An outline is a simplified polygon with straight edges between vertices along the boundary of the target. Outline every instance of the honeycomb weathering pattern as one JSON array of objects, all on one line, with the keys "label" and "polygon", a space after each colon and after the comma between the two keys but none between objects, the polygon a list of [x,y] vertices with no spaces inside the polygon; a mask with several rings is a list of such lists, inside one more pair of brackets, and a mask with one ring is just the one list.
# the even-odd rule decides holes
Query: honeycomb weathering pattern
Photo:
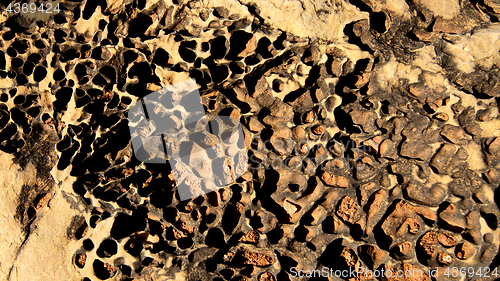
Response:
[{"label": "honeycomb weathering pattern", "polygon": [[207,116],[204,109],[196,83],[193,78],[174,84],[152,93],[137,101],[130,109],[128,113],[130,130],[134,155],[138,160],[146,163],[169,164],[173,172],[180,199],[184,201],[210,192],[232,183],[246,171],[248,166],[248,159],[244,142],[244,134],[239,120],[230,116]]},{"label": "honeycomb weathering pattern", "polygon": [[[291,268],[310,271],[326,268],[345,270],[354,267],[393,270],[468,268],[475,270],[495,269],[499,266],[500,202],[500,59],[499,10],[495,1],[402,1],[338,0],[260,1],[85,0],[60,2],[61,13],[36,23],[20,15],[0,15],[0,151],[0,181],[4,181],[0,210],[0,280],[155,281],[175,280],[244,281],[308,280]],[[195,78],[199,93],[161,90],[145,98],[127,115],[136,99],[187,78]],[[244,145],[250,158],[248,171],[227,187],[182,201],[179,190],[188,197],[233,181],[247,156],[240,153]],[[244,140],[230,119],[216,116],[232,116],[241,121]],[[134,145],[153,135],[138,152],[141,161],[134,154]],[[206,116],[197,102],[189,102],[190,98],[200,96]],[[348,281],[374,280],[367,276],[359,276]],[[12,157],[19,164],[11,166],[4,156]],[[404,281],[428,281],[429,276]],[[182,141],[176,130],[185,131]],[[213,175],[214,164],[221,176]],[[202,161],[205,153],[212,163]],[[177,111],[172,105],[180,99]],[[211,174],[213,180],[201,180]]]}]

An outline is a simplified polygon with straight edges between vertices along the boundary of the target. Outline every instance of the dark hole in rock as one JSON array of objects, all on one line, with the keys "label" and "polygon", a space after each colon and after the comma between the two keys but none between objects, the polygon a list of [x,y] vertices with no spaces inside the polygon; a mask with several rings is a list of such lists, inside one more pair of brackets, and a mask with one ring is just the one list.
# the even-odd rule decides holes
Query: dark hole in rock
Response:
[{"label": "dark hole in rock", "polygon": [[210,247],[219,248],[219,249],[225,247],[226,243],[224,237],[224,233],[218,228],[213,228],[208,231],[208,232],[205,238],[205,244]]},{"label": "dark hole in rock", "polygon": [[153,22],[153,19],[149,16],[142,13],[139,13],[136,18],[131,21],[129,27],[129,34],[127,34],[131,37],[144,37],[146,31]]},{"label": "dark hole in rock", "polygon": [[107,25],[107,21],[103,19],[102,18],[99,22],[99,28],[100,30],[104,30],[105,29]]},{"label": "dark hole in rock", "polygon": [[28,115],[29,115],[34,118],[36,118],[40,113],[40,107],[36,106],[37,107],[32,107],[27,110]]},{"label": "dark hole in rock", "polygon": [[25,96],[19,95],[21,96],[16,96],[14,99],[14,103],[17,104],[21,104],[25,102],[26,100]]},{"label": "dark hole in rock", "polygon": [[86,95],[85,95],[82,97],[76,98],[75,103],[77,108],[80,108],[85,106],[89,104],[92,100],[90,96]]},{"label": "dark hole in rock", "polygon": [[196,58],[196,53],[182,44],[185,42],[182,42],[179,48],[179,54],[184,61],[189,62],[194,62]]},{"label": "dark hole in rock", "polygon": [[245,60],[246,65],[252,66],[257,64],[261,61],[258,55],[253,55],[246,57]]},{"label": "dark hole in rock", "polygon": [[386,24],[387,17],[385,13],[383,12],[375,12],[370,15],[370,27],[376,31],[380,33],[384,33],[387,29]]},{"label": "dark hole in rock", "polygon": [[90,251],[94,249],[94,244],[90,238],[86,239],[85,239],[82,244],[83,244],[84,249],[88,251]]},{"label": "dark hole in rock", "polygon": [[77,58],[80,58],[81,54],[77,49],[69,49],[64,52],[62,52],[62,61],[66,61],[73,60]]},{"label": "dark hole in rock", "polygon": [[262,37],[258,42],[256,52],[261,55],[264,59],[272,58],[273,56],[273,55],[269,50],[271,47],[272,49],[272,44],[270,40],[266,37]]},{"label": "dark hole in rock", "polygon": [[124,247],[125,251],[129,253],[130,255],[135,256],[139,256],[143,248],[142,242],[138,239],[134,237],[131,237],[126,243]]},{"label": "dark hole in rock", "polygon": [[21,40],[17,40],[12,43],[12,46],[18,53],[23,54],[27,52],[29,50],[30,46],[29,41],[25,39]]},{"label": "dark hole in rock", "polygon": [[36,48],[41,49],[43,49],[47,47],[47,46],[44,42],[44,40],[40,39],[38,40],[36,40],[34,44]]},{"label": "dark hole in rock", "polygon": [[111,236],[116,239],[119,240],[131,235],[133,232],[144,230],[146,223],[145,219],[137,216],[131,216],[124,213],[119,213],[115,218],[111,231]]},{"label": "dark hole in rock", "polygon": [[101,6],[101,11],[105,11],[105,10],[107,7],[107,2],[104,0],[94,0],[96,1],[91,1],[87,2],[83,11],[82,15],[83,19],[88,20],[90,19],[96,10],[97,6]]},{"label": "dark hole in rock", "polygon": [[153,63],[162,67],[171,67],[173,64],[173,60],[169,53],[163,49],[162,48],[158,48],[155,53],[155,55],[153,59]]},{"label": "dark hole in rock", "polygon": [[104,280],[111,278],[114,274],[115,273],[115,269],[112,265],[103,262],[98,259],[95,259],[93,263],[93,267],[94,273],[99,279]]},{"label": "dark hole in rock", "polygon": [[61,111],[65,109],[72,96],[73,92],[72,88],[68,87],[62,87],[56,92],[55,97],[56,97],[56,101],[54,101],[54,108],[59,111]]},{"label": "dark hole in rock", "polygon": [[246,48],[249,41],[253,36],[253,34],[240,30],[238,30],[232,33],[230,40],[230,49],[228,54],[227,55],[227,59],[231,60],[235,60],[242,51]]},{"label": "dark hole in rock", "polygon": [[17,75],[17,73],[15,71],[11,70],[8,72],[8,77],[11,78],[11,79],[16,77]]},{"label": "dark hole in rock", "polygon": [[86,75],[87,73],[87,67],[83,64],[79,63],[81,64],[77,64],[75,68],[75,73],[77,76],[78,77],[82,77]]},{"label": "dark hole in rock", "polygon": [[64,71],[60,69],[58,69],[54,72],[53,76],[54,80],[59,81],[63,80],[64,79],[66,75]]},{"label": "dark hole in rock", "polygon": [[16,33],[12,31],[8,31],[4,33],[2,37],[5,41],[8,41],[14,39],[16,35]]},{"label": "dark hole in rock", "polygon": [[223,36],[219,36],[211,40],[211,43],[210,52],[213,59],[223,59],[227,52],[227,39]]},{"label": "dark hole in rock", "polygon": [[47,74],[47,70],[42,66],[37,66],[34,71],[34,75],[33,77],[34,81],[39,82],[43,80],[46,76]]},{"label": "dark hole in rock", "polygon": [[0,69],[5,69],[6,65],[6,62],[5,55],[4,51],[0,51]]},{"label": "dark hole in rock", "polygon": [[42,56],[38,55],[40,54],[34,53],[28,56],[28,60],[33,63],[38,63],[42,60]]},{"label": "dark hole in rock", "polygon": [[220,83],[224,81],[229,75],[229,67],[225,65],[219,65],[221,66],[217,66],[210,68],[211,76],[213,80],[214,83]]},{"label": "dark hole in rock", "polygon": [[65,136],[61,141],[57,143],[56,148],[57,150],[61,152],[64,151],[70,147],[72,143],[70,138],[67,136]]},{"label": "dark hole in rock", "polygon": [[16,80],[17,84],[20,85],[24,85],[28,83],[28,79],[27,79],[26,75],[22,74],[18,74],[20,75],[17,75]]},{"label": "dark hole in rock", "polygon": [[118,250],[118,246],[117,242],[111,239],[107,239],[103,241],[102,241],[99,247],[96,252],[99,257],[104,258],[108,258],[116,254]]},{"label": "dark hole in rock", "polygon": [[57,43],[63,43],[67,40],[64,38],[68,36],[66,32],[60,29],[56,29],[54,32],[54,37]]},{"label": "dark hole in rock", "polygon": [[11,47],[7,48],[7,51],[6,51],[9,56],[12,57],[16,57],[18,53],[17,52],[13,47]]},{"label": "dark hole in rock", "polygon": [[12,67],[17,68],[21,67],[23,65],[24,61],[20,58],[14,58],[13,60],[12,58],[11,65]]},{"label": "dark hole in rock", "polygon": [[62,15],[57,14],[57,15],[54,16],[54,22],[58,24],[63,24],[67,22],[66,17]]},{"label": "dark hole in rock", "polygon": [[33,72],[33,70],[35,66],[32,62],[28,61],[24,64],[23,70],[24,74],[28,76],[30,76]]}]

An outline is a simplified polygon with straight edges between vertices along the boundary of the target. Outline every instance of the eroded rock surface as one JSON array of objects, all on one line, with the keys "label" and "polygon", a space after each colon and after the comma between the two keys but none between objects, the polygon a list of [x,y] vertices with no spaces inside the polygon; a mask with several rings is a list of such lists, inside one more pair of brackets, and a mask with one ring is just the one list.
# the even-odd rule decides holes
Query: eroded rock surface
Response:
[{"label": "eroded rock surface", "polygon": [[[0,17],[0,144],[1,186],[4,191],[0,204],[0,246],[4,251],[0,263],[1,280],[295,280],[293,268],[308,272],[325,267],[342,270],[360,266],[388,271],[407,270],[423,273],[403,280],[430,280],[429,267],[498,268],[499,230],[498,189],[500,182],[499,52],[500,48],[499,6],[493,1],[312,1],[173,1],[89,0],[61,2],[57,14],[4,13]],[[226,115],[242,123],[244,136],[224,138],[234,147],[225,152],[207,136],[193,145],[188,163],[172,158],[172,167],[137,160],[164,158],[155,147],[145,148],[140,158],[133,154],[132,138],[147,135],[156,128],[146,127],[131,136],[128,124],[140,122],[128,114],[132,105],[151,93],[190,78],[195,79],[206,115]],[[175,93],[162,93],[162,106],[154,107],[151,114],[162,114],[183,97]],[[213,146],[211,157],[220,159],[216,168],[195,162],[201,147]],[[215,168],[224,171],[218,182],[225,187],[214,191],[204,189],[204,180]],[[181,201],[175,179],[180,178],[196,198]],[[181,110],[171,115],[167,125],[177,130],[185,126]],[[183,147],[171,136],[164,136],[165,146],[176,152]],[[193,175],[187,176],[185,165],[195,163]],[[348,280],[374,280],[367,273]],[[248,168],[245,172],[237,159],[248,159]],[[235,156],[236,147],[249,154]],[[233,169],[241,176],[235,182]],[[184,109],[191,104],[179,102]]]}]

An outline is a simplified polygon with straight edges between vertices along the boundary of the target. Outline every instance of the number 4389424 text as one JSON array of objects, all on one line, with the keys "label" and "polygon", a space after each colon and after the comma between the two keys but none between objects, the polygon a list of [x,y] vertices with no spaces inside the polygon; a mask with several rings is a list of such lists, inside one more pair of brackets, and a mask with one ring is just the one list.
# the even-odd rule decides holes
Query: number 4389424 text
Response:
[{"label": "number 4389424 text", "polygon": [[58,2],[55,6],[51,3],[45,3],[40,4],[30,3],[31,4],[26,3],[20,4],[22,3],[11,3],[7,6],[6,11],[9,13],[21,13],[25,14],[29,13],[33,14],[38,12],[39,13],[48,13],[48,14],[61,12],[60,11]]}]

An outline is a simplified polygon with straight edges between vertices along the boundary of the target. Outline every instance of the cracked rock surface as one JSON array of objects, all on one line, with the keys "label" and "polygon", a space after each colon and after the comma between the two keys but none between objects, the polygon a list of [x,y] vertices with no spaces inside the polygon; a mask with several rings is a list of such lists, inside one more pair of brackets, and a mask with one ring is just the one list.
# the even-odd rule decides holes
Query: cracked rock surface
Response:
[{"label": "cracked rock surface", "polygon": [[[404,277],[374,277],[364,273],[344,280],[460,280],[444,275],[446,268],[499,271],[500,175],[500,6],[494,1],[433,1],[313,0],[283,1],[85,0],[81,1],[57,1],[61,10],[56,14],[7,13],[5,4],[0,4],[0,187],[3,191],[0,201],[0,280],[309,280],[308,273],[325,268],[344,270],[355,267],[392,272],[400,270],[423,273]],[[189,161],[170,159],[172,166],[145,161],[166,157],[155,147],[145,147],[139,158],[132,148],[133,138],[165,127],[179,129],[186,125],[183,114],[192,104],[182,101],[186,96],[160,90],[191,78],[195,80],[207,116],[229,116],[242,124],[242,136],[227,134],[221,121],[219,134],[228,144],[227,152],[216,146],[207,156],[219,160],[214,168],[195,161],[200,148],[212,147],[210,135],[191,145]],[[148,128],[130,114],[134,104],[155,91],[163,102],[149,114],[171,113],[167,123]],[[223,171],[217,182],[222,188],[206,190],[203,182],[215,169]],[[172,135],[163,138],[173,152],[183,148]],[[182,187],[196,197],[182,201],[178,191]],[[464,276],[463,280],[496,280],[493,276]],[[195,168],[192,176],[184,177],[186,164]],[[440,268],[440,275],[430,276],[429,269]],[[340,280],[332,275],[323,279]]]}]

